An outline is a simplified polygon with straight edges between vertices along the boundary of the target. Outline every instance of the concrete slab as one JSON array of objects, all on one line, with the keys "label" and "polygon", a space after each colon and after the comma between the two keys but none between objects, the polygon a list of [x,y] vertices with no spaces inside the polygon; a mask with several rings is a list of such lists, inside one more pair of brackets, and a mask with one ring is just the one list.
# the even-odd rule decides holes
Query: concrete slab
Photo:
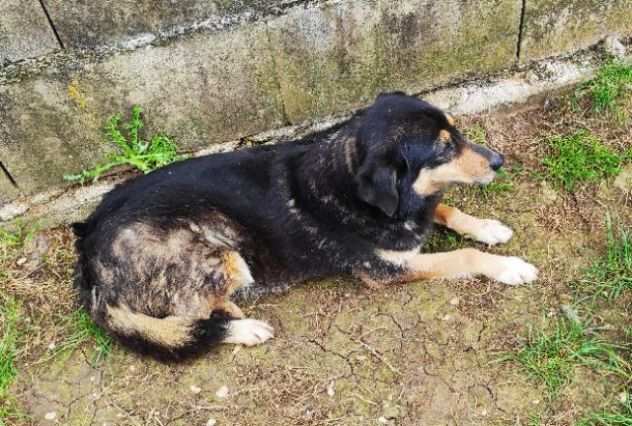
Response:
[{"label": "concrete slab", "polygon": [[31,194],[63,183],[62,176],[95,165],[114,146],[103,143],[102,127],[110,116],[119,112],[128,113],[132,104],[141,105],[146,113],[146,134],[162,132],[172,135],[182,149],[190,149],[236,138],[280,126],[283,121],[264,25],[253,25],[246,30],[197,35],[167,46],[141,49],[109,57],[97,63],[78,60],[49,68],[47,73],[21,82],[0,87],[0,157],[26,194]]},{"label": "concrete slab", "polygon": [[178,34],[197,27],[221,28],[237,22],[255,20],[258,16],[276,13],[290,3],[298,3],[285,0],[241,0],[237,1],[217,0],[149,0],[124,1],[44,0],[51,17],[64,44],[69,47],[78,48],[88,48],[107,45],[132,46],[136,43],[164,34]]},{"label": "concrete slab", "polygon": [[52,51],[60,47],[48,22],[45,14],[38,0],[1,0],[0,5],[0,67],[4,64],[27,58],[36,57]]},{"label": "concrete slab", "polygon": [[490,73],[509,66],[515,62],[521,7],[521,0],[495,0],[487,2],[414,0],[394,2],[385,0],[359,0],[351,2],[338,2],[308,9],[296,8],[286,15],[270,22],[270,38],[279,75],[279,81],[287,113],[291,122],[298,122],[309,117],[347,110],[370,102],[380,91],[397,89],[418,92],[469,76]]},{"label": "concrete slab", "polygon": [[524,62],[572,52],[592,46],[609,35],[617,35],[621,37],[632,36],[632,2],[625,0],[527,0],[524,21],[523,35],[521,46],[521,61]]}]

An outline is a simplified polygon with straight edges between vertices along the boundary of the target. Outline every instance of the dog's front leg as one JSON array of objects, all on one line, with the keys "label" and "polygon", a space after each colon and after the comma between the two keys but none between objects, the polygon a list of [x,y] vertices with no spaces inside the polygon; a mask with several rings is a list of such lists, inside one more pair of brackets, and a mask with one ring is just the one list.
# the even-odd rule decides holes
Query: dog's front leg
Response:
[{"label": "dog's front leg", "polygon": [[386,280],[380,280],[382,284],[397,282],[410,282],[422,279],[441,278],[461,278],[481,275],[508,285],[517,285],[534,281],[537,277],[538,271],[534,266],[517,257],[500,256],[487,253],[475,249],[468,248],[448,252],[429,254],[413,254],[389,251],[380,252],[380,257],[384,260],[400,267],[404,270],[399,276],[395,276]]},{"label": "dog's front leg", "polygon": [[434,222],[453,230],[459,234],[471,239],[490,245],[494,245],[500,243],[505,243],[510,240],[513,234],[512,230],[497,220],[489,219],[480,219],[465,213],[456,208],[448,206],[444,204],[439,204],[434,213]]}]

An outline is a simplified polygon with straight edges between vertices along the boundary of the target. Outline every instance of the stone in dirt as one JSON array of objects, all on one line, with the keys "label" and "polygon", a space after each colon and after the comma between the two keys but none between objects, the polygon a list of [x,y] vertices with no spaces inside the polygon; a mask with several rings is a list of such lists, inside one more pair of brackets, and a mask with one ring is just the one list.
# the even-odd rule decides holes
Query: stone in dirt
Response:
[{"label": "stone in dirt", "polygon": [[616,178],[614,182],[614,186],[622,191],[626,193],[632,191],[632,164],[628,164],[628,165],[624,167]]}]

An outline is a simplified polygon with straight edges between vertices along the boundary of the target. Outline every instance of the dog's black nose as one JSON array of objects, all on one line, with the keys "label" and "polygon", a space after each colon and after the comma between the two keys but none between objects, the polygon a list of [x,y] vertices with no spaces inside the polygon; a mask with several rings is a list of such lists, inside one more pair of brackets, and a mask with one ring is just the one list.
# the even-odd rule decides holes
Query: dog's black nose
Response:
[{"label": "dog's black nose", "polygon": [[503,155],[498,153],[494,153],[490,162],[490,167],[495,171],[496,171],[501,168],[504,163],[504,159]]}]

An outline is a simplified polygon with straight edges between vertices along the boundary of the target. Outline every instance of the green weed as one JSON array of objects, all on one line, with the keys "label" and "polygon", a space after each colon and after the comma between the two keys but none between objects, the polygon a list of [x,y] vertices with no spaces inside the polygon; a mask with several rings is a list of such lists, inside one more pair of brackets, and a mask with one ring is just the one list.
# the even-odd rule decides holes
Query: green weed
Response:
[{"label": "green weed", "polygon": [[617,175],[620,171],[620,166],[623,159],[619,154],[611,151],[601,143],[599,139],[586,130],[581,130],[569,135],[552,137],[546,141],[553,152],[544,158],[543,164],[547,170],[548,175],[554,183],[568,191],[573,191],[578,183],[597,182],[602,179]]},{"label": "green weed", "polygon": [[606,220],[607,240],[606,253],[591,266],[587,272],[587,277],[580,282],[585,286],[594,289],[596,293],[604,296],[610,299],[614,299],[618,297],[626,290],[632,289],[632,230],[620,226],[617,230],[608,216]]},{"label": "green weed", "polygon": [[486,185],[479,188],[484,196],[490,196],[495,194],[499,194],[513,191],[514,185],[512,181],[513,175],[513,171],[509,171],[506,169],[501,169],[497,172],[496,177],[493,181]]},{"label": "green weed", "polygon": [[612,411],[608,411],[604,410],[599,412],[592,413],[580,420],[575,426],[632,426],[632,402],[629,395],[627,393],[623,395],[627,398],[621,403],[621,407]]},{"label": "green weed", "polygon": [[129,123],[121,125],[121,115],[114,115],[105,126],[105,132],[110,142],[116,145],[118,152],[109,156],[106,162],[88,170],[84,170],[75,175],[65,175],[64,179],[83,183],[89,180],[95,181],[107,171],[118,166],[127,165],[146,173],[169,164],[184,157],[178,156],[176,144],[167,136],[163,134],[154,135],[148,140],[142,139],[140,133],[144,126],[144,123],[141,116],[142,110],[140,106],[133,106]]},{"label": "green weed", "polygon": [[92,362],[97,363],[105,359],[111,353],[113,341],[110,336],[90,318],[89,314],[84,309],[79,309],[72,314],[68,319],[69,325],[73,333],[56,346],[53,357],[63,353],[71,353],[84,344],[88,342],[93,342],[95,351]]},{"label": "green weed", "polygon": [[476,124],[464,130],[464,134],[467,139],[473,143],[481,145],[487,145],[487,131],[481,124]]},{"label": "green weed", "polygon": [[20,315],[20,304],[14,299],[0,294],[0,402],[0,426],[4,426],[7,421],[12,421],[20,419],[24,417],[9,391],[11,385],[17,376],[18,372],[16,365],[16,360],[18,356],[18,342],[19,336],[18,323]]},{"label": "green weed", "polygon": [[616,60],[612,60],[601,67],[594,78],[578,87],[575,94],[575,102],[587,96],[590,99],[593,112],[608,112],[613,113],[620,118],[625,119],[625,113],[621,107],[621,102],[625,95],[631,91],[632,87],[632,66],[628,65]]},{"label": "green weed", "polygon": [[565,320],[558,320],[550,332],[539,331],[531,335],[526,346],[516,355],[516,359],[533,379],[544,382],[550,397],[555,397],[563,386],[570,382],[574,369],[578,366],[585,366],[610,373],[617,376],[625,378],[630,374],[630,366],[618,352],[620,348],[603,340],[597,336],[590,334],[582,323]]},{"label": "green weed", "polygon": [[9,387],[17,375],[17,370],[15,364],[17,353],[17,341],[19,336],[17,325],[20,312],[20,308],[19,304],[15,299],[6,297],[0,297],[0,302],[2,302],[2,306],[0,306],[0,324],[2,327],[2,335],[0,338],[0,400],[6,395]]},{"label": "green weed", "polygon": [[37,227],[34,225],[28,225],[22,222],[16,222],[10,228],[0,228],[0,250],[18,249],[22,247],[27,240],[32,237],[35,232]]}]

